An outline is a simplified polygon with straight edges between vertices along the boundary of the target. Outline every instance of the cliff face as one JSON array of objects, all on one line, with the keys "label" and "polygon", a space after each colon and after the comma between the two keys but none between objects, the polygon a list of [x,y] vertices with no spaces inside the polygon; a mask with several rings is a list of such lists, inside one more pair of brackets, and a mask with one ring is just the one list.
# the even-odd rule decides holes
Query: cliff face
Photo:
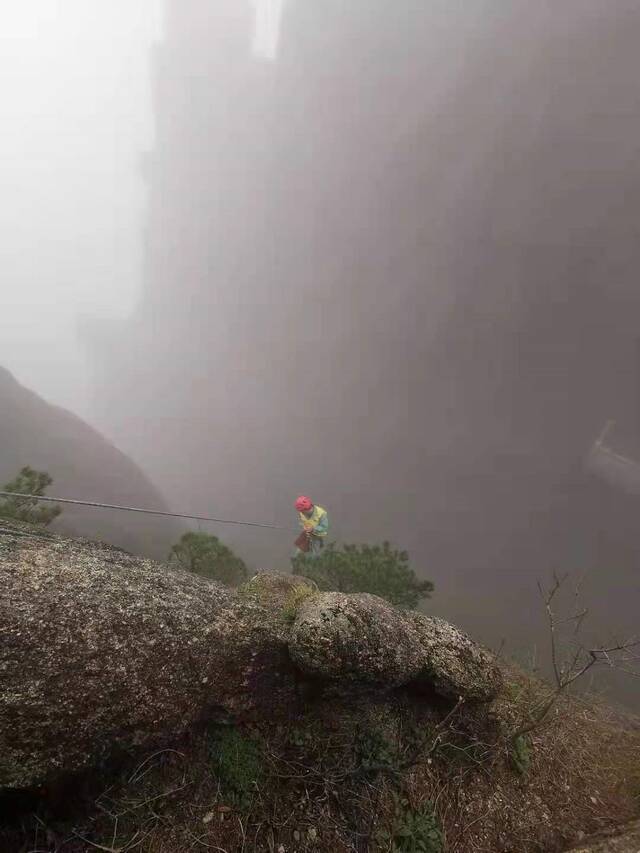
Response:
[{"label": "cliff face", "polygon": [[[131,460],[80,419],[68,411],[49,404],[17,382],[9,372],[0,367],[0,482],[4,483],[13,478],[20,468],[27,465],[50,473],[54,481],[52,494],[65,497],[165,510],[166,506],[159,492]],[[55,526],[60,529],[100,538],[133,552],[165,558],[171,543],[179,536],[181,528],[174,521],[107,510],[65,506],[61,517]]]},{"label": "cliff face", "polygon": [[[277,64],[266,65],[251,58],[246,4],[170,3],[166,38],[155,54],[158,136],[151,167],[145,294],[138,313],[104,357],[102,424],[147,467],[157,453],[160,482],[194,511],[213,502],[242,517],[286,518],[292,494],[307,490],[330,508],[336,534],[352,540],[390,538],[407,547],[419,568],[434,579],[443,608],[495,643],[506,635],[524,647],[541,638],[533,601],[536,579],[559,567],[589,573],[586,586],[597,629],[633,630],[639,546],[636,503],[609,491],[584,475],[581,459],[606,418],[617,417],[633,435],[638,429],[638,245],[635,229],[640,203],[633,151],[640,127],[635,88],[639,18],[633,3],[572,0],[564,5],[510,1],[497,12],[479,0],[458,13],[449,3],[405,4],[389,13],[389,3],[298,0],[287,4]],[[232,543],[251,559],[284,559],[291,543],[242,533]],[[152,444],[146,437],[152,423],[163,425]]]}]

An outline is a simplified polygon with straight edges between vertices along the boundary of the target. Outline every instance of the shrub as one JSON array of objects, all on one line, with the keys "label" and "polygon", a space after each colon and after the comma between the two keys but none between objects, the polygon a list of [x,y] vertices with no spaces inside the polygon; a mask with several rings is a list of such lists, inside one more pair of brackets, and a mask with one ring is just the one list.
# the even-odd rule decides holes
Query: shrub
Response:
[{"label": "shrub", "polygon": [[[48,525],[61,514],[62,508],[54,504],[41,504],[33,498],[11,497],[2,497],[0,501],[0,517],[9,518],[34,524]],[[46,490],[53,482],[51,476],[46,472],[35,470],[28,466],[24,466],[20,471],[16,478],[3,486],[2,491],[38,496],[44,496]]]},{"label": "shrub", "polygon": [[293,588],[287,596],[282,611],[282,618],[285,623],[292,624],[296,617],[298,609],[303,602],[316,594],[313,590],[306,586],[301,586]]},{"label": "shrub", "polygon": [[223,727],[211,738],[209,748],[213,769],[220,784],[223,796],[234,806],[244,809],[249,806],[252,796],[263,775],[262,757],[259,743],[235,727]]},{"label": "shrub", "polygon": [[339,547],[331,543],[318,556],[308,557],[302,554],[293,559],[294,574],[304,575],[315,581],[320,589],[352,593],[363,592],[374,594],[386,599],[395,605],[406,608],[415,608],[421,599],[428,598],[433,590],[432,581],[420,580],[410,566],[408,552],[392,549],[387,541],[380,545],[346,545]]},{"label": "shrub", "polygon": [[382,733],[374,728],[369,728],[357,732],[354,742],[355,757],[357,766],[365,772],[370,771],[388,770],[399,774],[399,758],[397,751]]},{"label": "shrub", "polygon": [[187,570],[231,586],[236,585],[244,581],[247,575],[247,570],[243,561],[238,557],[214,535],[197,532],[190,532],[183,535],[179,541],[172,547],[169,557],[170,563],[177,563]]},{"label": "shrub", "polygon": [[510,750],[509,755],[511,764],[515,771],[521,776],[525,776],[530,768],[531,760],[531,756],[530,741],[526,735],[518,735],[510,745]]},{"label": "shrub", "polygon": [[383,843],[389,844],[393,853],[443,853],[444,847],[443,836],[437,819],[430,804],[426,804],[418,809],[413,809],[406,798],[397,794],[393,797],[395,801],[395,819],[391,831],[380,833],[379,838]]}]

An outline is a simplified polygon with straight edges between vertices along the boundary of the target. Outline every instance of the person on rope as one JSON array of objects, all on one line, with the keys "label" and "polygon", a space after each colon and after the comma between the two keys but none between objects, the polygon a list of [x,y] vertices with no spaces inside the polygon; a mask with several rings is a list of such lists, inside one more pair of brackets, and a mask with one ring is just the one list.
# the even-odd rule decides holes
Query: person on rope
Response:
[{"label": "person on rope", "polygon": [[299,514],[299,522],[304,531],[296,541],[296,556],[304,555],[310,557],[318,556],[324,546],[324,541],[328,534],[328,515],[326,509],[314,504],[308,496],[299,496],[295,502],[295,508]]}]

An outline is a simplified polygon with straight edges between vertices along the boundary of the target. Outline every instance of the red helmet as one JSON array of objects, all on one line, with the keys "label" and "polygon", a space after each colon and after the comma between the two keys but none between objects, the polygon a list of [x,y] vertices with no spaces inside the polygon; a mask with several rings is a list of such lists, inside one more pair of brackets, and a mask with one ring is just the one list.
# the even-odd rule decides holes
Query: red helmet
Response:
[{"label": "red helmet", "polygon": [[308,512],[313,509],[314,504],[309,497],[303,496],[299,496],[295,502],[295,507],[298,512]]}]

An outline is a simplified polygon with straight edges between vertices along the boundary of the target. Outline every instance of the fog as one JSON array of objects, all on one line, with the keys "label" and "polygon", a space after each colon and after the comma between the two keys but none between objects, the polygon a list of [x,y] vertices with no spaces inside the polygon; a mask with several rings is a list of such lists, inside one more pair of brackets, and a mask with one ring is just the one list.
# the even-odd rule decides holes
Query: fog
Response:
[{"label": "fog", "polygon": [[149,48],[161,36],[161,0],[141,0],[133,4],[120,0],[4,0],[0,5],[2,24],[0,31],[0,236],[2,263],[0,327],[0,362],[33,389],[83,415],[90,416],[89,374],[79,332],[84,317],[127,317],[140,293],[141,233],[144,223],[144,184],[139,171],[139,155],[152,145],[153,127],[149,80]]},{"label": "fog", "polygon": [[[145,469],[175,509],[287,524],[294,496],[305,491],[329,509],[335,536],[348,541],[391,541],[409,550],[417,570],[437,585],[429,610],[458,621],[485,641],[521,656],[546,643],[535,583],[557,569],[581,577],[596,637],[635,630],[640,599],[638,497],[592,475],[583,462],[606,420],[617,419],[615,439],[630,457],[640,459],[638,170],[640,9],[629,0],[545,2],[326,0],[252,3],[239,0],[167,0],[162,9],[88,3],[101,17],[91,20],[79,3],[60,3],[49,63],[44,46],[3,58],[12,68],[34,63],[8,102],[24,119],[29,91],[50,107],[48,119],[28,114],[14,143],[16,187],[2,213],[17,292],[0,346],[0,360],[46,395],[81,411]],[[286,567],[291,549],[290,534],[235,531],[221,533],[254,566]],[[87,137],[69,152],[56,86],[66,68]],[[32,144],[47,180],[31,181],[25,153]],[[65,51],[81,26],[85,61]],[[41,342],[61,342],[44,366]],[[622,686],[618,695],[637,700],[636,689]]]}]

